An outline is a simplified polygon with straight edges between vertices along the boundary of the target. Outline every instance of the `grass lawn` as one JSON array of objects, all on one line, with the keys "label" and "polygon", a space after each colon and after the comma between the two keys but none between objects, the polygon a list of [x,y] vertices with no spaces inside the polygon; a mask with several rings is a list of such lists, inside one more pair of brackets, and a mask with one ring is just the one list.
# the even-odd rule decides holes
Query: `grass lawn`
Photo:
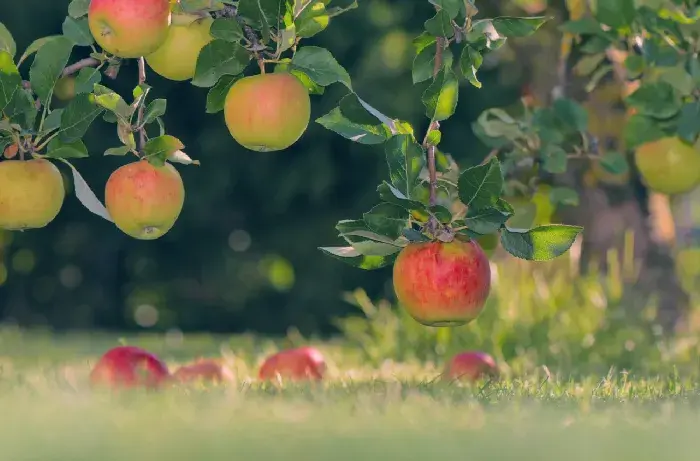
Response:
[{"label": "grass lawn", "polygon": [[700,460],[700,390],[694,377],[654,376],[644,377],[612,371],[606,376],[571,379],[550,375],[542,368],[530,377],[472,386],[435,381],[440,369],[431,363],[388,363],[373,368],[342,344],[318,344],[329,360],[329,378],[322,384],[276,386],[255,381],[256,366],[265,354],[273,350],[270,342],[254,337],[227,338],[199,335],[176,337],[157,335],[127,338],[127,343],[147,348],[161,356],[173,370],[177,365],[200,356],[223,357],[238,376],[234,385],[178,387],[157,392],[141,391],[114,393],[90,389],[87,378],[91,363],[108,348],[117,344],[119,337],[113,334],[65,335],[0,329],[0,461],[38,460],[75,461],[122,460],[380,460],[391,459],[520,460],[524,461],[563,460],[599,461],[612,460]]}]

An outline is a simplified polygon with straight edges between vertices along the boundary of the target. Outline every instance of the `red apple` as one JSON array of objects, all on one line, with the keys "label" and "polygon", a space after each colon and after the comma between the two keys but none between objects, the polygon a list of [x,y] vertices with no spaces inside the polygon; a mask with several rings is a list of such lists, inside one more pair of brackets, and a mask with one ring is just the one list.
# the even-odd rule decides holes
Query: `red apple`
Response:
[{"label": "red apple", "polygon": [[326,369],[325,361],[321,353],[317,349],[310,347],[302,347],[300,348],[285,350],[272,355],[265,360],[259,371],[259,378],[262,380],[272,380],[277,378],[277,375],[284,379],[295,380],[320,380],[322,379]]},{"label": "red apple", "polygon": [[230,369],[213,360],[198,360],[195,363],[183,366],[177,369],[173,376],[177,380],[184,383],[199,381],[210,381],[214,382],[233,381],[233,375]]},{"label": "red apple", "polygon": [[488,354],[477,351],[468,351],[455,355],[446,366],[444,375],[450,379],[462,379],[470,381],[475,381],[486,376],[490,376],[494,377],[498,375],[498,370],[494,359]]},{"label": "red apple", "polygon": [[464,242],[456,240],[448,243],[439,242],[411,243],[402,250],[396,260],[393,271],[393,282],[398,301],[415,320],[427,326],[456,326],[465,324],[475,319],[482,311],[490,291],[491,275],[488,259],[481,247],[474,241]]},{"label": "red apple", "polygon": [[118,346],[105,353],[97,363],[90,374],[92,384],[103,384],[115,387],[129,387],[144,386],[150,388],[155,388],[160,386],[170,379],[170,374],[166,365],[156,356],[140,348],[132,346]]},{"label": "red apple", "polygon": [[96,42],[107,52],[122,58],[136,58],[148,55],[156,51],[166,40],[171,22],[171,12],[169,0],[90,0],[88,12],[88,26]]}]

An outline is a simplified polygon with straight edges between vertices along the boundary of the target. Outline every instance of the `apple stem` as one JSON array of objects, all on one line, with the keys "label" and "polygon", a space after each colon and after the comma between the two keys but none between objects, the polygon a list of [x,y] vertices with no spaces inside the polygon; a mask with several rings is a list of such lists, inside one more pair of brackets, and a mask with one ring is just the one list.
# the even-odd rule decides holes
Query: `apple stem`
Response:
[{"label": "apple stem", "polygon": [[[139,151],[143,154],[143,150],[145,146],[146,142],[146,130],[143,122],[145,110],[145,101],[141,101],[139,105],[138,113],[137,118],[137,125],[139,133]],[[144,57],[138,57],[138,79],[139,85],[144,84],[146,80],[146,76],[145,63]]]},{"label": "apple stem", "polygon": [[266,73],[265,68],[265,60],[261,58],[258,59],[258,64],[261,74],[265,74]]}]

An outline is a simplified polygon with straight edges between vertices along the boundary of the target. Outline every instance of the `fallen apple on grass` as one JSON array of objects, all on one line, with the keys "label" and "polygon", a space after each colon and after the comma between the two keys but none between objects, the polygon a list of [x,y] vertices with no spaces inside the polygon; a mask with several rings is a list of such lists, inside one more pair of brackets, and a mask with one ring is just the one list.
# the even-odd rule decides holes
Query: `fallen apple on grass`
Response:
[{"label": "fallen apple on grass", "polygon": [[393,283],[397,298],[402,307],[417,321],[428,326],[456,326],[463,325],[475,319],[482,311],[490,291],[491,273],[488,259],[484,252],[476,241],[463,242],[458,239],[448,243],[439,242],[411,243],[401,250],[393,267]]},{"label": "fallen apple on grass", "polygon": [[288,148],[298,140],[309,126],[311,106],[309,92],[297,77],[288,72],[270,73],[241,78],[232,85],[226,97],[224,110],[225,122],[233,138],[240,144],[248,149],[261,152],[276,151]]},{"label": "fallen apple on grass", "polygon": [[112,173],[107,182],[105,189],[105,205],[116,226],[126,234],[141,240],[154,240],[164,235],[173,227],[179,216],[184,204],[185,194],[184,185],[178,172],[169,162],[162,166],[155,166],[143,159],[121,167]]},{"label": "fallen apple on grass", "polygon": [[93,385],[106,385],[110,387],[123,387],[127,388],[141,386],[149,388],[157,388],[169,381],[171,376],[167,367],[157,356],[135,346],[118,346],[106,352],[95,365],[90,375],[90,379]]},{"label": "fallen apple on grass", "polygon": [[213,360],[208,359],[206,360],[200,360],[188,365],[185,365],[177,369],[173,376],[178,381],[185,383],[189,383],[201,381],[209,381],[217,383],[234,380],[233,374],[229,368]]},{"label": "fallen apple on grass", "polygon": [[0,162],[0,228],[8,230],[19,230],[43,228],[56,218],[62,206],[65,196],[64,182],[61,173],[50,161],[43,159],[34,159],[30,160],[7,160]]},{"label": "fallen apple on grass", "polygon": [[687,144],[677,137],[666,137],[637,146],[635,152],[635,160],[643,181],[650,189],[663,194],[671,195],[686,192],[696,187],[700,182],[700,152],[694,146]]},{"label": "fallen apple on grass", "polygon": [[122,58],[136,58],[148,55],[157,50],[167,38],[171,20],[171,6],[169,0],[90,0],[88,11],[88,26],[96,42],[107,52]]},{"label": "fallen apple on grass", "polygon": [[196,15],[174,14],[172,18],[172,23],[165,41],[156,51],[145,57],[147,64],[158,74],[165,78],[175,81],[183,81],[193,78],[199,53],[213,38],[210,34],[210,29],[213,19],[209,15],[205,18]]},{"label": "fallen apple on grass", "polygon": [[454,380],[476,381],[485,377],[494,377],[498,376],[498,369],[494,359],[490,355],[483,352],[475,351],[468,351],[456,355],[449,361],[445,369],[444,376],[449,379]]},{"label": "fallen apple on grass", "polygon": [[308,380],[321,380],[325,374],[326,368],[326,364],[323,356],[317,349],[310,347],[299,347],[301,348],[290,349],[279,352],[268,357],[262,365],[259,371],[259,378],[262,380],[275,380],[278,376],[281,378],[295,381]]}]

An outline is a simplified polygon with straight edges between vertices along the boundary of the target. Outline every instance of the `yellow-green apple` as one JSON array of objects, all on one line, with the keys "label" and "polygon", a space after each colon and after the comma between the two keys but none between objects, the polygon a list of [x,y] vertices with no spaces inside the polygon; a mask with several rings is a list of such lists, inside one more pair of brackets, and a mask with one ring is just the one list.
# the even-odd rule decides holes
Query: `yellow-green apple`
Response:
[{"label": "yellow-green apple", "polygon": [[494,359],[488,354],[478,351],[468,351],[456,355],[449,361],[445,368],[443,376],[449,379],[456,380],[475,381],[481,378],[488,376],[494,377],[498,376],[498,369]]},{"label": "yellow-green apple", "polygon": [[686,192],[700,184],[700,153],[691,145],[687,144],[677,137],[667,137],[642,144],[635,149],[635,160],[643,180],[649,188],[663,194],[671,195]]},{"label": "yellow-green apple", "polygon": [[75,87],[75,77],[69,75],[61,77],[56,83],[53,94],[58,100],[63,101],[67,101],[75,97],[76,92]]},{"label": "yellow-green apple", "polygon": [[488,259],[481,247],[473,240],[466,242],[455,240],[449,243],[437,242],[411,243],[402,249],[395,262],[393,270],[393,284],[398,301],[415,320],[427,326],[455,326],[465,324],[475,319],[482,311],[490,291],[491,273]]},{"label": "yellow-green apple", "polygon": [[105,190],[105,205],[116,226],[126,234],[141,240],[152,240],[161,237],[173,227],[184,205],[185,193],[183,182],[179,173],[170,163],[160,166],[155,166],[143,159],[121,167],[113,172],[107,182]]},{"label": "yellow-green apple", "polygon": [[206,359],[202,359],[188,365],[183,366],[177,369],[173,376],[177,380],[183,383],[188,383],[202,381],[210,381],[218,383],[226,381],[233,381],[234,377],[230,369],[214,360]]},{"label": "yellow-green apple", "polygon": [[7,160],[0,162],[0,228],[11,230],[36,229],[44,227],[56,218],[62,206],[65,196],[65,190],[62,176],[58,169],[50,161],[42,159],[23,160]]},{"label": "yellow-green apple", "polygon": [[165,363],[153,354],[135,346],[119,346],[107,351],[94,366],[90,375],[90,379],[93,385],[104,385],[112,387],[122,387],[127,388],[141,386],[152,388],[157,388],[169,381],[171,376]]},{"label": "yellow-green apple", "polygon": [[169,0],[90,0],[88,11],[88,22],[89,28],[96,42],[107,52],[122,58],[136,58],[151,54],[163,44],[167,37],[171,21],[171,8]]},{"label": "yellow-green apple", "polygon": [[287,379],[296,381],[305,380],[321,380],[326,370],[326,364],[323,356],[317,349],[310,347],[302,347],[298,348],[281,351],[268,357],[262,365],[259,371],[259,378],[262,380],[276,380],[278,375],[283,379]]},{"label": "yellow-green apple", "polygon": [[145,58],[147,63],[157,74],[174,81],[182,81],[190,79],[194,76],[197,60],[200,52],[213,38],[210,34],[210,29],[213,19],[209,16],[202,18],[196,15],[174,14],[172,18],[172,23],[166,39],[158,49]]},{"label": "yellow-green apple", "polygon": [[307,128],[310,118],[310,97],[308,91],[296,76],[287,72],[281,72],[244,77],[233,84],[226,97],[224,112],[226,125],[234,139],[243,146],[251,150],[264,152],[283,150],[295,143]]}]

